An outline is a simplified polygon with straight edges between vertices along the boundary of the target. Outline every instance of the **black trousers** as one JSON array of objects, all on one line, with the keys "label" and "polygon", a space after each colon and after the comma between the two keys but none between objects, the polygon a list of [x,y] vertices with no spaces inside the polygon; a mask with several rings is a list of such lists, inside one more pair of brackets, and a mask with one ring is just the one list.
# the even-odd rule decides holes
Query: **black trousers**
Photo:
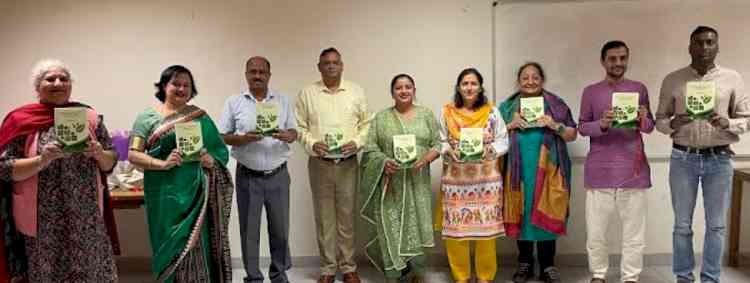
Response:
[{"label": "black trousers", "polygon": [[540,271],[541,272],[549,267],[554,266],[554,257],[556,253],[556,240],[540,241],[530,241],[518,240],[517,244],[519,252],[518,259],[518,263],[527,263],[534,266],[534,245],[536,242],[537,255],[537,259],[539,263]]}]

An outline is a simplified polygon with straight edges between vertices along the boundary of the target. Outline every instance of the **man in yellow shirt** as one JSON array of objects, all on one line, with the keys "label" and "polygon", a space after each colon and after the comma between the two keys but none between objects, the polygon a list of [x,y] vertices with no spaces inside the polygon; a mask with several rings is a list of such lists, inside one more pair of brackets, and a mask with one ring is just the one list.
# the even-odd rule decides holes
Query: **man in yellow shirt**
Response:
[{"label": "man in yellow shirt", "polygon": [[329,48],[322,51],[319,58],[318,66],[322,79],[302,89],[296,102],[295,111],[298,124],[299,139],[309,156],[308,167],[313,200],[321,269],[320,283],[333,283],[337,270],[341,272],[345,283],[360,283],[354,260],[354,208],[359,165],[356,156],[366,137],[370,117],[363,89],[359,85],[342,79],[343,64],[340,53],[334,48]]}]

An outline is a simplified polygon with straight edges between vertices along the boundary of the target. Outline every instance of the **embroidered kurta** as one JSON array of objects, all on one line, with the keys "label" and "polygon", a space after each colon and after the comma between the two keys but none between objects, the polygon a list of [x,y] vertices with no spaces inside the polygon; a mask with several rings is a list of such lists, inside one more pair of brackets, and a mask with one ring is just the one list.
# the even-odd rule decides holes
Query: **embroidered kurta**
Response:
[{"label": "embroidered kurta", "polygon": [[432,205],[429,164],[414,174],[411,168],[403,168],[388,178],[384,173],[385,160],[394,160],[393,136],[410,134],[416,137],[416,150],[418,159],[431,150],[438,151],[440,147],[439,132],[436,118],[430,109],[420,106],[414,106],[415,116],[410,120],[403,120],[394,108],[389,108],[377,114],[371,124],[363,152],[360,189],[361,211],[360,215],[367,223],[367,235],[366,254],[375,267],[382,271],[404,269],[408,260],[412,257],[424,254],[424,248],[434,246],[432,223]]}]

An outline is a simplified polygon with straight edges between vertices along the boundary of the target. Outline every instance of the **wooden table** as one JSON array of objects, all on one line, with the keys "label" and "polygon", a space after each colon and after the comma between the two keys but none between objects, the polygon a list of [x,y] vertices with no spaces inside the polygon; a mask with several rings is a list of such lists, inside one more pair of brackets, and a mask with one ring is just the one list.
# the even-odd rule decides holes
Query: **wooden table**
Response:
[{"label": "wooden table", "polygon": [[141,207],[144,203],[144,196],[143,191],[110,191],[111,202],[113,209],[136,209]]},{"label": "wooden table", "polygon": [[[113,209],[137,209],[144,205],[144,196],[143,191],[116,191],[109,191],[110,203]],[[114,255],[121,255],[118,231],[116,223],[116,220],[112,211],[108,210],[107,214],[108,214],[111,221],[107,221],[107,228],[110,238]],[[105,214],[105,220],[107,218]]]},{"label": "wooden table", "polygon": [[739,168],[734,170],[732,193],[732,200],[730,210],[729,260],[729,266],[735,267],[739,266],[740,253],[739,252],[739,245],[741,229],[741,223],[742,201],[743,196],[742,191],[744,182],[750,182],[750,168]]}]

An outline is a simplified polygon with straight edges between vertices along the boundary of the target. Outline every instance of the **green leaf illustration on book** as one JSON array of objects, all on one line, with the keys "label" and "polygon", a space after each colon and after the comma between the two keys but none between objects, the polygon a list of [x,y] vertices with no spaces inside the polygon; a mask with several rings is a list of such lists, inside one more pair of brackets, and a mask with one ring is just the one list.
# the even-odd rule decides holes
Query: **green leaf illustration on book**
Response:
[{"label": "green leaf illustration on book", "polygon": [[76,133],[77,132],[81,132],[85,130],[85,125],[80,123],[75,123],[71,125],[75,128]]},{"label": "green leaf illustration on book", "polygon": [[525,121],[529,122],[531,127],[537,127],[541,126],[535,123],[535,122],[544,115],[544,98],[540,96],[536,97],[522,97],[520,100],[520,111]]},{"label": "green leaf illustration on book", "polygon": [[459,158],[463,161],[471,161],[480,160],[483,152],[483,128],[462,128],[461,130],[459,143],[458,144]]},{"label": "green leaf illustration on book", "polygon": [[86,149],[89,137],[88,126],[88,121],[86,112],[86,108],[76,107],[71,107],[69,108],[56,108],[54,111],[54,132],[57,141],[61,143],[65,152],[80,152]]},{"label": "green leaf illustration on book", "polygon": [[475,151],[475,146],[469,141],[462,141],[460,144],[460,149],[461,151],[466,153],[470,153]]},{"label": "green leaf illustration on book", "polygon": [[339,134],[332,134],[328,133],[330,134],[326,134],[325,141],[326,139],[326,144],[330,146],[328,147],[335,147],[339,145],[340,141],[344,140],[343,139],[343,135]]},{"label": "green leaf illustration on book", "polygon": [[200,158],[200,152],[203,148],[202,132],[201,125],[195,122],[186,122],[184,123],[177,123],[175,126],[176,143],[184,162],[198,161]]},{"label": "green leaf illustration on book", "polygon": [[279,128],[278,121],[279,114],[278,113],[278,107],[276,103],[259,103],[256,105],[257,115],[256,128],[257,132],[265,136],[269,136],[274,133],[278,132]]},{"label": "green leaf illustration on book", "polygon": [[702,102],[696,97],[689,97],[688,100],[688,105],[691,109],[696,110],[704,110],[705,107],[704,106]]},{"label": "green leaf illustration on book", "polygon": [[334,155],[341,154],[341,147],[343,147],[344,141],[344,133],[339,129],[335,128],[330,130],[324,134],[323,141],[328,147],[329,153]]},{"label": "green leaf illustration on book", "polygon": [[685,106],[687,114],[693,119],[705,119],[711,115],[715,106],[716,84],[712,81],[690,81],[692,82],[687,82],[685,90]]},{"label": "green leaf illustration on book", "polygon": [[184,138],[186,137],[182,137],[180,138],[179,139],[179,147],[185,152],[190,152],[195,151],[195,143],[191,141],[193,139]]},{"label": "green leaf illustration on book", "polygon": [[408,153],[402,148],[396,148],[395,156],[397,160],[403,160],[407,158],[408,158]]},{"label": "green leaf illustration on book", "polygon": [[533,114],[532,110],[530,108],[524,107],[521,111],[523,116],[526,117],[532,116]]},{"label": "green leaf illustration on book", "polygon": [[416,144],[416,137],[410,133],[405,135],[394,135],[393,137],[394,157],[399,164],[400,169],[410,168],[417,159]]},{"label": "green leaf illustration on book", "polygon": [[635,92],[614,92],[612,95],[612,110],[614,113],[614,117],[612,125],[613,128],[635,128],[637,125],[637,119],[638,115],[637,110],[639,106],[639,93]]}]

